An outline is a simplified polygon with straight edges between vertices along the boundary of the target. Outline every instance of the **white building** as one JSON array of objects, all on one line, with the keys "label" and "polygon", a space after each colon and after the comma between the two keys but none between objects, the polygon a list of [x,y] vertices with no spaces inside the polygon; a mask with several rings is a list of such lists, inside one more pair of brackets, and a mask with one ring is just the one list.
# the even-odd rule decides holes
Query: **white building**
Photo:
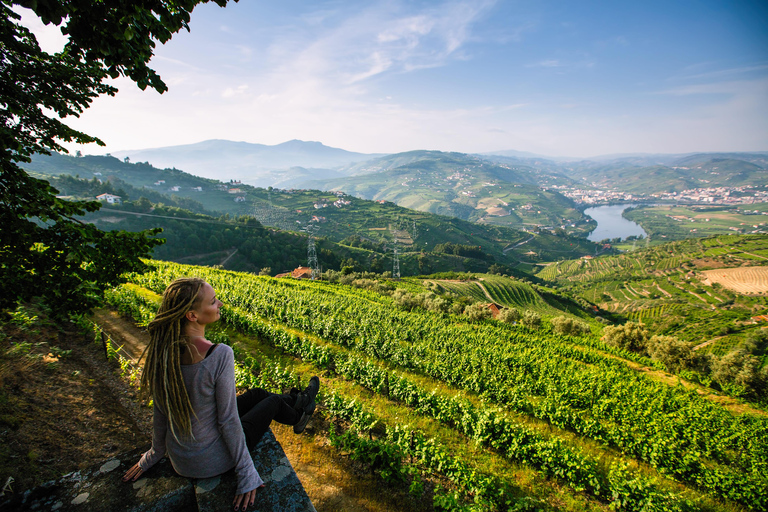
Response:
[{"label": "white building", "polygon": [[120,204],[121,202],[121,197],[119,196],[114,195],[106,193],[96,196],[96,199],[100,201],[105,201],[110,204]]}]

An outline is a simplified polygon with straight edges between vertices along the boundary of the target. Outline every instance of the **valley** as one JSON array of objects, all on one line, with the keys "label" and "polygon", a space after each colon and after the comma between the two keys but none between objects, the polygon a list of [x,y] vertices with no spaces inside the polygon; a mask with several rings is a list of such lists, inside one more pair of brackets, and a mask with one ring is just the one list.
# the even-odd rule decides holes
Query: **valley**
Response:
[{"label": "valley", "polygon": [[[768,239],[761,222],[765,204],[638,204],[623,213],[646,231],[648,237],[614,237],[597,244],[586,239],[596,224],[567,192],[585,186],[561,164],[438,152],[417,151],[346,164],[332,171],[347,177],[313,181],[307,188],[257,187],[234,178],[219,180],[109,157],[36,157],[27,170],[56,186],[64,200],[119,196],[81,219],[104,230],[140,231],[162,226],[165,243],[154,249],[148,273],[127,275],[128,283],[106,292],[106,305],[143,327],[153,315],[162,289],[177,275],[200,275],[211,283],[225,302],[221,324],[210,339],[236,347],[238,386],[282,390],[317,372],[326,381],[316,434],[328,451],[322,460],[331,467],[338,456],[370,461],[361,466],[417,509],[428,503],[436,510],[639,510],[719,511],[758,510],[765,507],[764,437],[768,384],[766,269]],[[306,264],[310,234],[323,278],[318,281],[270,277]],[[616,187],[626,175],[605,173],[601,186]]]}]

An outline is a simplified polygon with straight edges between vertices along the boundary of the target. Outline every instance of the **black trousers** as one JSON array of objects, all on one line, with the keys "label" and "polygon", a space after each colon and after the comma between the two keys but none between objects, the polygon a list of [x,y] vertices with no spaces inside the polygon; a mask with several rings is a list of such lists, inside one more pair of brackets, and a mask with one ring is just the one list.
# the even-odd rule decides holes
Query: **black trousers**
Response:
[{"label": "black trousers", "polygon": [[302,413],[294,409],[298,393],[294,390],[289,394],[278,395],[256,387],[247,391],[237,397],[237,406],[248,449],[252,450],[267,430],[273,420],[286,425],[296,425],[301,418]]}]

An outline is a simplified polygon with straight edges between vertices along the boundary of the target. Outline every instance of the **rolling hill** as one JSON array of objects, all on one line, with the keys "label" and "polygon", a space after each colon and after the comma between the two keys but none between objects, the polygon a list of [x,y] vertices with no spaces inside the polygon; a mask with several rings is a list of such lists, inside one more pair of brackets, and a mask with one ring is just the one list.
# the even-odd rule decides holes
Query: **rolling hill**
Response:
[{"label": "rolling hill", "polygon": [[528,166],[497,164],[471,155],[433,151],[416,151],[387,156],[348,168],[346,172],[365,173],[342,179],[312,181],[306,185],[325,190],[340,190],[360,198],[391,201],[407,208],[456,217],[473,222],[513,227],[517,229],[543,227],[561,227],[573,233],[583,233],[589,230],[589,226],[572,201],[556,192],[541,190],[540,185],[573,183],[566,177],[542,172]]},{"label": "rolling hill", "polygon": [[660,155],[627,157],[603,161],[588,161],[563,164],[565,174],[574,179],[582,180],[597,188],[618,190],[626,192],[646,194],[664,192],[679,192],[687,189],[720,187],[761,186],[768,182],[768,153],[707,153],[680,156],[676,155]]},{"label": "rolling hill", "polygon": [[[61,173],[85,179],[108,182],[116,189],[125,188],[129,200],[137,200],[143,195],[154,201],[172,205],[178,201],[182,207],[211,215],[254,216],[262,225],[296,232],[310,224],[317,225],[317,235],[337,243],[351,237],[388,247],[397,239],[402,254],[429,252],[437,245],[447,243],[478,247],[483,253],[488,254],[499,263],[515,266],[520,260],[529,261],[535,255],[535,261],[576,257],[594,253],[594,244],[583,239],[558,237],[547,233],[529,234],[501,225],[472,223],[461,219],[421,212],[398,206],[391,202],[363,200],[347,196],[340,199],[350,204],[333,204],[341,198],[335,193],[312,190],[263,189],[240,183],[225,183],[192,175],[177,169],[158,169],[146,163],[129,163],[113,157],[94,156],[76,157],[55,154],[50,156],[37,155],[26,167],[27,171],[52,180]],[[480,267],[463,265],[464,258],[454,255],[439,255],[442,263],[427,270],[450,269],[480,271],[487,268],[487,262]],[[70,191],[61,189],[62,194],[71,195]],[[414,268],[412,273],[425,273],[418,269]],[[96,194],[92,193],[85,196],[92,199]]]}]

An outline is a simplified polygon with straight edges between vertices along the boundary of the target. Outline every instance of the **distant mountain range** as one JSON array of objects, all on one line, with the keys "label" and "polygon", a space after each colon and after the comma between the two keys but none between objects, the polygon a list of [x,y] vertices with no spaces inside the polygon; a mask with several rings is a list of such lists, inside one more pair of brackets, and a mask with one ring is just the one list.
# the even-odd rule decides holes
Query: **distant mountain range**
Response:
[{"label": "distant mountain range", "polygon": [[[272,146],[223,140],[208,140],[196,144],[115,152],[114,156],[122,159],[127,157],[134,162],[148,162],[158,168],[177,168],[199,176],[226,181],[239,180],[254,186],[288,188],[311,188],[320,183],[329,183],[336,187],[340,180],[388,171],[423,159],[425,151],[414,151],[392,155],[357,153],[327,146],[319,142],[293,140]],[[710,184],[718,185],[759,184],[764,178],[763,172],[768,168],[768,152],[661,154],[619,154],[598,156],[587,159],[551,157],[513,150],[505,150],[475,155],[438,152],[446,158],[476,158],[505,167],[526,167],[508,182],[537,185],[559,181],[564,185],[569,179],[581,184],[627,191],[668,192]],[[360,188],[360,179],[355,179],[355,186]]]},{"label": "distant mountain range", "polygon": [[313,178],[330,178],[343,176],[332,169],[377,157],[382,155],[357,153],[326,146],[319,142],[310,142],[294,140],[271,146],[267,145],[223,140],[208,140],[194,144],[166,147],[114,152],[113,156],[123,159],[127,157],[134,162],[148,162],[157,168],[177,168],[199,176],[226,181],[233,180],[240,180],[255,186],[282,186],[298,179]]}]

